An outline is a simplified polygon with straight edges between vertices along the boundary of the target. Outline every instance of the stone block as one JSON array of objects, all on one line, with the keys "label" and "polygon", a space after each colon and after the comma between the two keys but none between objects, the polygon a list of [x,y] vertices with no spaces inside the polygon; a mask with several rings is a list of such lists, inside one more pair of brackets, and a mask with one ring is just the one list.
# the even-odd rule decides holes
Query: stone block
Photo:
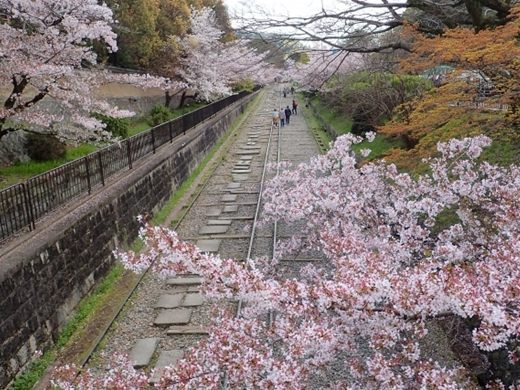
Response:
[{"label": "stone block", "polygon": [[246,156],[250,157],[251,154],[259,154],[260,152],[260,150],[246,150],[242,151],[239,151],[235,152],[235,155]]},{"label": "stone block", "polygon": [[154,325],[158,326],[181,325],[185,325],[189,323],[192,313],[192,309],[167,309],[160,311],[154,322]]},{"label": "stone block", "polygon": [[168,309],[175,308],[180,306],[184,296],[183,292],[179,294],[165,294],[161,295],[155,305],[155,308],[163,308]]},{"label": "stone block", "polygon": [[145,339],[138,339],[134,345],[129,355],[129,359],[132,364],[134,368],[140,368],[148,366],[153,355],[157,347],[160,338],[147,338]]},{"label": "stone block", "polygon": [[228,205],[224,207],[223,212],[237,212],[238,210],[238,205]]},{"label": "stone block", "polygon": [[236,201],[237,197],[237,195],[231,194],[227,194],[222,196],[221,201],[226,202],[232,202]]},{"label": "stone block", "polygon": [[197,240],[196,245],[199,249],[201,252],[205,252],[214,253],[218,252],[220,244],[222,240],[218,239],[200,239],[202,240]]},{"label": "stone block", "polygon": [[207,211],[205,215],[208,216],[219,216],[221,212],[221,209],[212,208]]},{"label": "stone block", "polygon": [[163,351],[161,352],[157,361],[155,367],[154,373],[150,379],[150,383],[155,383],[159,382],[164,372],[164,370],[167,366],[171,366],[176,367],[177,361],[183,358],[184,354],[183,350],[171,350],[169,351]]},{"label": "stone block", "polygon": [[209,225],[230,225],[232,221],[227,219],[218,219],[216,220],[210,220],[206,223]]},{"label": "stone block", "polygon": [[167,285],[172,286],[184,286],[195,285],[199,285],[203,282],[201,277],[184,277],[180,276],[182,277],[177,277],[168,279],[167,281]]},{"label": "stone block", "polygon": [[173,335],[194,334],[208,334],[208,330],[207,329],[200,326],[193,325],[191,326],[187,325],[189,326],[174,326],[170,327],[167,331],[167,335],[171,336]]},{"label": "stone block", "polygon": [[236,181],[247,181],[249,179],[249,175],[247,174],[233,174],[233,180]]},{"label": "stone block", "polygon": [[212,226],[206,226],[202,227],[199,231],[199,234],[203,235],[208,234],[221,234],[226,233],[229,228],[229,226],[223,225],[216,225]]},{"label": "stone block", "polygon": [[184,307],[188,307],[201,306],[204,302],[202,295],[198,293],[192,293],[190,294],[186,294],[183,304]]}]

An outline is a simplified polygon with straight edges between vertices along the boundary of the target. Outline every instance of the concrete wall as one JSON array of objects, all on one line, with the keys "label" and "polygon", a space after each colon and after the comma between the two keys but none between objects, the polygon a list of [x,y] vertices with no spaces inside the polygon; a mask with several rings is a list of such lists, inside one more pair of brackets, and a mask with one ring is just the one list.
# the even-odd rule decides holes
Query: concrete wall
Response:
[{"label": "concrete wall", "polygon": [[36,350],[45,350],[53,345],[57,337],[72,314],[75,306],[107,272],[114,263],[112,252],[117,246],[130,244],[137,236],[139,225],[135,217],[145,213],[152,214],[162,208],[176,190],[189,176],[215,144],[230,127],[252,98],[251,94],[245,101],[239,102],[215,118],[189,131],[176,142],[161,147],[156,154],[136,164],[133,169],[120,174],[96,193],[73,202],[45,220],[38,222],[35,230],[0,248],[0,388],[5,388],[33,357]]}]

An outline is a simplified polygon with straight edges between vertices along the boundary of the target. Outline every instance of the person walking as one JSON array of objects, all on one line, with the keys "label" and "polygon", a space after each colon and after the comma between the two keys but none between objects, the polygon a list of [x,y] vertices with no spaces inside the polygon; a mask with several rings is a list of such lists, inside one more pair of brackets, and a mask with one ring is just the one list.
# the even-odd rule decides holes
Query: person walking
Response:
[{"label": "person walking", "polygon": [[293,86],[292,85],[290,90],[293,97],[294,99],[294,94],[295,90]]},{"label": "person walking", "polygon": [[287,90],[284,86],[283,91],[283,97],[286,98],[287,92]]},{"label": "person walking", "polygon": [[275,108],[273,111],[272,115],[273,121],[273,125],[277,127],[278,126],[279,118],[279,113],[277,109]]},{"label": "person walking", "polygon": [[288,105],[284,111],[285,115],[285,121],[288,126],[290,123],[291,110]]},{"label": "person walking", "polygon": [[306,108],[309,108],[310,102],[309,96],[306,96],[305,99],[305,104]]},{"label": "person walking", "polygon": [[280,127],[284,127],[285,123],[284,124],[285,120],[285,112],[283,108],[284,107],[282,107],[279,112],[280,126]]},{"label": "person walking", "polygon": [[297,111],[298,103],[293,98],[292,105],[292,114],[297,115]]}]

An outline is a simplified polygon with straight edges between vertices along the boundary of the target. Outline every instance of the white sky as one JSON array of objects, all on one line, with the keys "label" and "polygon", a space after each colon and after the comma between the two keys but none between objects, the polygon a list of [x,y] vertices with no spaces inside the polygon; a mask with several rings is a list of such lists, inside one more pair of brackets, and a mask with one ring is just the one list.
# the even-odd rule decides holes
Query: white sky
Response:
[{"label": "white sky", "polygon": [[276,14],[282,16],[288,15],[293,16],[310,16],[320,11],[322,6],[322,1],[329,10],[335,2],[334,0],[279,0],[275,1],[271,0],[224,0],[224,2],[227,6],[231,17],[233,16],[234,11],[239,12],[244,6],[259,7],[266,10],[271,14]]}]

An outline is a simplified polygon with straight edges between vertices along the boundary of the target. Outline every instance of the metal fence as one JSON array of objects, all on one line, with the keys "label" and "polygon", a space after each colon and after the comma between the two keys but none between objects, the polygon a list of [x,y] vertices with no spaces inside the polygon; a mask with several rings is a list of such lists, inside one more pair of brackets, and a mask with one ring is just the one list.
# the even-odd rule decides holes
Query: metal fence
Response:
[{"label": "metal fence", "polygon": [[155,152],[158,147],[173,141],[176,137],[249,94],[249,92],[241,92],[218,101],[131,137],[119,143],[111,145],[98,151],[49,171],[31,178],[24,183],[20,183],[0,191],[0,242],[26,228],[31,230],[35,228],[35,222],[53,210],[78,196],[91,191],[93,187],[100,185],[104,186],[107,178],[124,169],[131,169],[134,162],[146,156]]}]

